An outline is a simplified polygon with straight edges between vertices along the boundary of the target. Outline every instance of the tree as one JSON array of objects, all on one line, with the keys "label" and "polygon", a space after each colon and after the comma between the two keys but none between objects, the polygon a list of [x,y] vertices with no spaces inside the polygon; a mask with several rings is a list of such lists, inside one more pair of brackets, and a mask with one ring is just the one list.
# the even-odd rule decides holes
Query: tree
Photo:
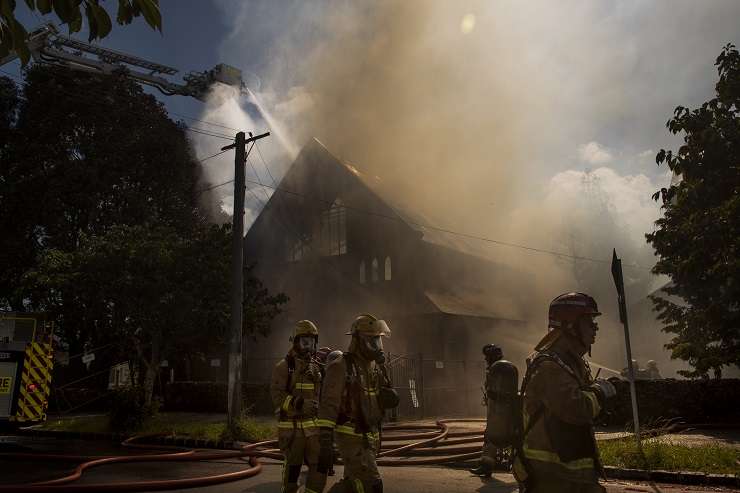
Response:
[{"label": "tree", "polygon": [[[81,30],[84,14],[89,30],[89,41],[106,37],[112,29],[112,23],[108,12],[100,4],[100,0],[25,0],[27,7],[32,11],[37,11],[45,15],[54,12],[61,22],[68,25],[70,34]],[[30,55],[26,40],[27,32],[25,28],[15,17],[16,0],[0,0],[0,60],[13,51],[17,54],[24,66],[29,62]],[[153,28],[161,31],[162,21],[159,5],[159,0],[118,0],[118,8],[116,20],[119,25],[129,25],[135,17],[143,16],[146,22]]]},{"label": "tree", "polygon": [[22,97],[15,97],[15,105],[4,113],[14,115],[10,130],[0,138],[0,211],[0,259],[6,267],[0,273],[0,305],[23,312],[25,294],[18,290],[23,273],[34,265],[41,251],[48,249],[71,251],[78,244],[80,233],[101,234],[113,225],[125,224],[162,223],[184,230],[202,218],[196,204],[196,192],[200,169],[181,126],[169,119],[163,105],[121,74],[103,76],[81,73],[53,67],[35,66],[26,71],[26,83]]},{"label": "tree", "polygon": [[[229,325],[231,227],[209,225],[198,207],[200,165],[194,158],[183,128],[169,119],[162,105],[121,74],[103,75],[82,74],[51,67],[31,67],[22,94],[0,78],[0,125],[7,125],[7,132],[0,133],[0,261],[0,309],[51,311],[71,352],[80,353],[86,343],[97,346],[113,342],[120,355],[137,360],[146,402],[150,402],[156,372],[162,359],[185,353],[195,353],[224,344]],[[245,335],[264,333],[287,297],[270,294],[247,270],[245,277]]]},{"label": "tree", "polygon": [[[230,275],[231,226],[201,226],[192,229],[187,237],[180,235],[174,228],[155,225],[115,226],[102,235],[82,235],[79,247],[72,252],[46,251],[37,269],[26,274],[26,282],[34,293],[44,293],[46,307],[72,299],[86,307],[86,316],[94,319],[96,345],[114,341],[120,351],[132,355],[138,369],[145,405],[151,404],[155,379],[162,361],[181,353],[226,344],[229,326],[229,285],[224,281]],[[252,288],[245,304],[245,328],[266,327],[287,299],[284,295],[271,296],[256,279],[247,277]],[[65,299],[55,299],[55,293],[65,293]]]},{"label": "tree", "polygon": [[710,371],[719,379],[725,365],[740,365],[740,55],[734,45],[728,44],[716,60],[719,77],[716,87],[716,97],[693,110],[679,106],[666,126],[674,134],[684,132],[684,143],[677,152],[662,150],[656,156],[657,165],[664,164],[682,180],[653,194],[655,200],[662,199],[663,217],[657,221],[656,231],[646,236],[660,258],[652,272],[669,275],[672,282],[662,290],[665,294],[678,297],[686,303],[678,303],[659,295],[651,297],[664,331],[675,335],[666,347],[672,351],[672,357],[688,361],[694,370],[681,373],[691,377],[707,377]]}]

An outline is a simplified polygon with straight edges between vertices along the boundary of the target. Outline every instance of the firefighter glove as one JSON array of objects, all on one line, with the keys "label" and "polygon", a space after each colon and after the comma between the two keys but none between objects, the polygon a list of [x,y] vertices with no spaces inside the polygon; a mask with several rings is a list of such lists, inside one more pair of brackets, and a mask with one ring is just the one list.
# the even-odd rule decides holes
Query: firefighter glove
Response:
[{"label": "firefighter glove", "polygon": [[333,429],[321,427],[319,434],[319,443],[320,447],[317,468],[318,472],[326,474],[333,462]]}]

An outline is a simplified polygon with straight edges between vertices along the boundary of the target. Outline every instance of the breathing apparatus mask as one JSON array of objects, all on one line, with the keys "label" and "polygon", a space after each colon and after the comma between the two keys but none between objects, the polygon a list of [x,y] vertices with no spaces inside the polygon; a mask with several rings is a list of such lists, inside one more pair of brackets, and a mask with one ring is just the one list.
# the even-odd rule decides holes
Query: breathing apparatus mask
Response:
[{"label": "breathing apparatus mask", "polygon": [[315,336],[305,335],[303,336],[298,336],[294,339],[293,343],[295,352],[299,354],[302,357],[306,358],[311,356],[315,354],[317,349],[317,339]]},{"label": "breathing apparatus mask", "polygon": [[382,336],[378,335],[357,335],[359,343],[360,351],[363,357],[370,361],[374,361],[378,364],[384,364],[386,360],[385,354],[383,348]]}]

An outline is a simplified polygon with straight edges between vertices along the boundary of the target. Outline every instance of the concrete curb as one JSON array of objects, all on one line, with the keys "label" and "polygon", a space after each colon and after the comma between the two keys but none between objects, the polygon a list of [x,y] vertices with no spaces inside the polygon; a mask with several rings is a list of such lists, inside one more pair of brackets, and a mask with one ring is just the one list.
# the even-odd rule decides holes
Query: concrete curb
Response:
[{"label": "concrete curb", "polygon": [[646,481],[653,481],[663,483],[668,483],[694,485],[728,486],[733,487],[740,487],[740,476],[729,474],[718,474],[684,471],[671,471],[657,470],[651,471],[635,469],[625,469],[608,466],[604,467],[607,478],[612,479],[624,479]]}]

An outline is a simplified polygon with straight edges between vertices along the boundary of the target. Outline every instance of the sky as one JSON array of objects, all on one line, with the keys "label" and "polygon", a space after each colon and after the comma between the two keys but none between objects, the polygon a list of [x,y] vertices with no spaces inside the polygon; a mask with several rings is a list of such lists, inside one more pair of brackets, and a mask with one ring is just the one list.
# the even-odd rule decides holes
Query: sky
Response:
[{"label": "sky", "polygon": [[[205,70],[223,61],[243,70],[270,121],[260,117],[250,99],[219,90],[205,103],[188,98],[159,96],[174,118],[223,133],[233,131],[185,118],[190,117],[250,131],[272,130],[273,136],[259,145],[263,154],[248,169],[247,178],[269,186],[255,186],[247,196],[247,226],[270,195],[269,181],[279,180],[299,148],[315,136],[336,155],[380,181],[390,194],[435,225],[465,233],[598,259],[607,259],[616,245],[624,261],[631,299],[638,299],[666,281],[648,274],[655,259],[644,238],[661,211],[650,195],[672,177],[654,162],[660,148],[678,148],[680,137],[670,135],[664,126],[678,104],[694,108],[711,97],[717,76],[714,61],[726,43],[740,43],[740,2],[727,0],[698,1],[688,0],[534,0],[395,0],[162,0],[163,33],[154,32],[140,19],[128,27],[117,26],[101,44],[180,69],[182,73]],[[580,265],[486,243],[484,254],[529,268],[535,280],[533,297],[545,299],[560,288],[576,285],[607,296],[614,289],[601,264]],[[205,187],[233,178],[233,163],[227,153],[204,164]],[[195,134],[192,141],[200,158],[215,153],[225,141]],[[215,188],[213,206],[231,212],[232,191],[228,186]],[[19,19],[30,28],[40,22],[19,2]],[[1,68],[17,74],[18,64]]]}]

